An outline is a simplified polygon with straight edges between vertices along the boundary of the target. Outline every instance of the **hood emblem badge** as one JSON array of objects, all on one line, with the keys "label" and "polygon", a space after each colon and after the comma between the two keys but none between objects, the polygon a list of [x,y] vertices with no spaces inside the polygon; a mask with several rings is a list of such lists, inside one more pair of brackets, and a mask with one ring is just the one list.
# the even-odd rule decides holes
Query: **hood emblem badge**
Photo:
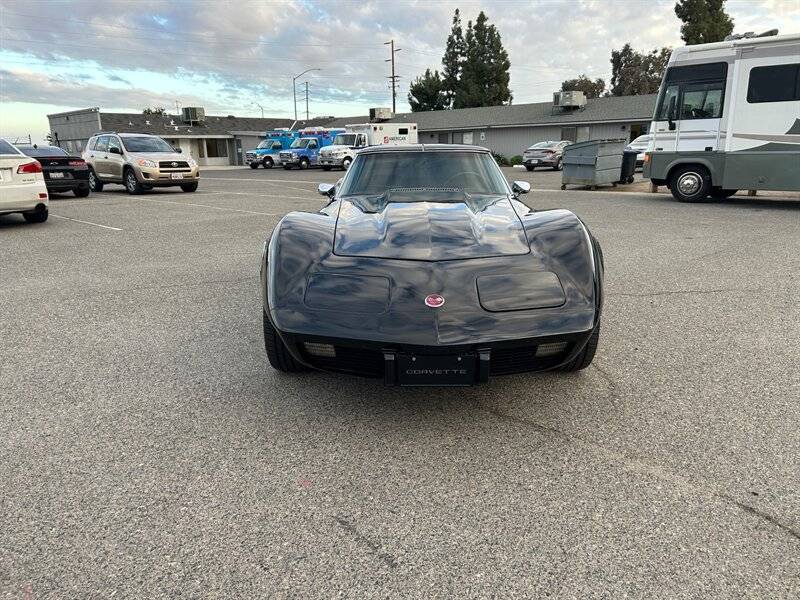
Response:
[{"label": "hood emblem badge", "polygon": [[442,295],[438,294],[430,294],[424,298],[425,305],[431,308],[438,308],[444,305],[445,299]]},{"label": "hood emblem badge", "polygon": [[173,167],[177,167],[178,165],[178,163],[176,162],[172,162],[171,165]]}]

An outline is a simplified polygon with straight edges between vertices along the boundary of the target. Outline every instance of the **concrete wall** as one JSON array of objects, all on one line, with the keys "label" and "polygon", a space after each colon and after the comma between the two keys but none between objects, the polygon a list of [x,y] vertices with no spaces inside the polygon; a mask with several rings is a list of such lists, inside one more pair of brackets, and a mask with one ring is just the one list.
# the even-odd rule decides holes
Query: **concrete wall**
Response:
[{"label": "concrete wall", "polygon": [[[492,128],[477,128],[471,131],[419,131],[419,143],[468,143],[469,133],[473,134],[471,144],[482,146],[510,158],[515,155],[521,155],[526,148],[535,143],[542,141],[568,139],[572,137],[574,141],[584,141],[594,139],[624,139],[629,140],[638,135],[637,131],[648,123],[602,124],[575,124],[522,127]],[[632,125],[635,135],[631,134]]]},{"label": "concrete wall", "polygon": [[82,110],[60,115],[48,116],[50,124],[50,132],[55,142],[57,137],[59,144],[70,152],[82,152],[89,138],[100,129],[99,111],[95,109]]}]

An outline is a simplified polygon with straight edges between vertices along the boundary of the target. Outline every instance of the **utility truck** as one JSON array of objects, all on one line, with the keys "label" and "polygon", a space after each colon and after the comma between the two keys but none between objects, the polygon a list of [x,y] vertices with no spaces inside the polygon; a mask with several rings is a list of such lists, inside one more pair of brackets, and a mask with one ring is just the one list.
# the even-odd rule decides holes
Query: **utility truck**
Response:
[{"label": "utility truck", "polygon": [[289,148],[280,152],[279,156],[284,169],[288,170],[294,167],[305,169],[318,164],[318,157],[321,149],[332,144],[337,134],[345,132],[344,128],[309,127],[298,131],[298,136],[292,143]]},{"label": "utility truck", "polygon": [[261,166],[268,169],[281,164],[279,156],[280,151],[289,148],[293,141],[299,137],[298,131],[292,131],[287,128],[267,131],[264,139],[255,149],[247,150],[245,154],[245,161],[251,168],[255,169]]},{"label": "utility truck", "polygon": [[800,34],[778,36],[775,30],[757,36],[750,34],[731,36],[725,41],[677,48],[672,53],[661,86],[650,131],[652,137],[645,155],[643,174],[657,185],[667,185],[676,199],[686,202],[702,202],[708,198],[725,199],[740,190],[800,190]]},{"label": "utility truck", "polygon": [[332,144],[319,152],[318,163],[325,171],[334,168],[348,169],[354,158],[357,151],[368,146],[407,144],[416,144],[418,140],[417,123],[389,123],[383,122],[346,125],[346,131],[337,135]]}]

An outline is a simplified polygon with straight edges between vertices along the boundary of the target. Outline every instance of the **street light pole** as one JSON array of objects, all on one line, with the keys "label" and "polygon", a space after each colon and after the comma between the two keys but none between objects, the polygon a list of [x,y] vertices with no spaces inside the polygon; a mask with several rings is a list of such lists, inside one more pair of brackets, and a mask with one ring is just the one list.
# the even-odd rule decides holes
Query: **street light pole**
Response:
[{"label": "street light pole", "polygon": [[297,75],[292,78],[293,91],[294,113],[294,118],[297,122],[297,115],[296,94],[296,80],[306,73],[313,71],[322,71],[318,68],[309,68]]},{"label": "street light pole", "polygon": [[256,102],[253,102],[251,103],[259,107],[261,111],[261,118],[264,118],[264,109],[262,105],[260,103]]}]

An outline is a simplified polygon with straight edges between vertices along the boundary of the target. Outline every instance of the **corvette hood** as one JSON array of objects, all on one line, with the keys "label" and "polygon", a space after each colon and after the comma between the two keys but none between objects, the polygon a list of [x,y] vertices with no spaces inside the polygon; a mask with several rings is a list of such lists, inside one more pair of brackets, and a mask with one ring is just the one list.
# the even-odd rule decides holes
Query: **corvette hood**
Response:
[{"label": "corvette hood", "polygon": [[426,195],[425,201],[412,194],[395,194],[389,197],[342,199],[337,220],[334,244],[334,254],[342,256],[434,261],[465,259],[528,254],[530,248],[521,222],[506,196],[482,197],[478,199],[466,196],[463,192],[446,192]]}]

